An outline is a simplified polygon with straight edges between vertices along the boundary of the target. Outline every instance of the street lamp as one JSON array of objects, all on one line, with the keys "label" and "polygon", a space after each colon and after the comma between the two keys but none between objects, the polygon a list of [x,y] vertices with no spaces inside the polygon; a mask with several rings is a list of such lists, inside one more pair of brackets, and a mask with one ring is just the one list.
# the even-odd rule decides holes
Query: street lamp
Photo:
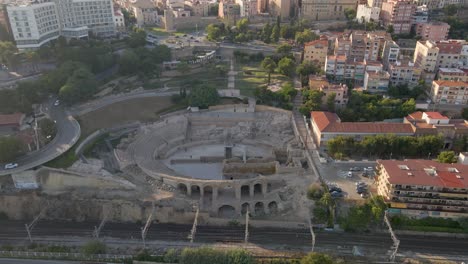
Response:
[{"label": "street lamp", "polygon": [[428,160],[429,158],[430,160],[431,152],[429,152],[428,156]]}]

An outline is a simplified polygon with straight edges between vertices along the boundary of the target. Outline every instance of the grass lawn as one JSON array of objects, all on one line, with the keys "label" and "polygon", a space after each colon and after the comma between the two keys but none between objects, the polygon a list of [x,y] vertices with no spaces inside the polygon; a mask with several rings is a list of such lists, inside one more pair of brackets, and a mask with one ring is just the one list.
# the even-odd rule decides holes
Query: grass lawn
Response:
[{"label": "grass lawn", "polygon": [[146,28],[149,29],[151,33],[157,36],[170,36],[171,34],[171,33],[166,31],[165,29],[156,27],[152,27],[150,28]]}]

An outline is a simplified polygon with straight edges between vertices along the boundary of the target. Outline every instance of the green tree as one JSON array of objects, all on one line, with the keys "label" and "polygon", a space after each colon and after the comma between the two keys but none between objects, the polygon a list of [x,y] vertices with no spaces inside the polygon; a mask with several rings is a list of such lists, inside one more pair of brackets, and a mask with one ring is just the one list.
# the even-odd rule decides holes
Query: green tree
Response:
[{"label": "green tree", "polygon": [[247,31],[249,22],[247,18],[243,18],[238,21],[237,22],[236,27],[237,25],[237,29],[239,32],[246,33]]},{"label": "green tree", "polygon": [[443,163],[455,163],[457,162],[457,158],[454,151],[441,151],[437,157],[437,161]]},{"label": "green tree", "polygon": [[279,41],[280,33],[280,27],[277,25],[275,25],[272,30],[271,37],[270,35],[270,40],[275,43],[277,43]]},{"label": "green tree", "polygon": [[394,28],[393,25],[389,25],[387,28],[387,32],[391,34],[395,33],[394,32]]},{"label": "green tree", "polygon": [[228,68],[224,65],[216,65],[214,68],[214,69],[217,73],[218,75],[222,77],[226,76],[228,72]]},{"label": "green tree", "polygon": [[57,130],[55,122],[54,122],[50,119],[42,119],[38,124],[42,136],[46,138],[49,136],[52,138],[55,137]]},{"label": "green tree", "polygon": [[105,254],[107,249],[105,244],[103,242],[96,240],[91,240],[84,244],[81,249],[83,254],[87,255],[104,254]]},{"label": "green tree", "polygon": [[272,74],[275,70],[277,66],[274,60],[270,57],[267,57],[262,61],[261,66],[268,74],[268,84],[270,84],[271,78],[271,72]]},{"label": "green tree", "polygon": [[335,104],[336,94],[337,93],[333,92],[331,93],[327,96],[326,101],[328,111],[333,112],[335,112]]},{"label": "green tree", "polygon": [[322,99],[324,95],[324,93],[318,90],[307,90],[303,91],[303,99],[304,101],[299,110],[303,115],[308,116],[309,116],[311,111],[316,111],[321,109],[322,101]]},{"label": "green tree", "polygon": [[278,72],[286,76],[292,77],[295,71],[295,65],[294,60],[288,57],[283,57],[278,63]]},{"label": "green tree", "polygon": [[318,36],[310,30],[308,29],[306,29],[302,32],[297,32],[295,35],[295,40],[297,44],[303,45],[307,42],[318,39]]},{"label": "green tree", "polygon": [[276,52],[276,53],[280,54],[281,58],[282,57],[286,56],[291,53],[292,49],[292,46],[288,44],[281,44],[281,45],[277,47]]},{"label": "green tree", "polygon": [[263,28],[261,34],[261,40],[266,43],[271,43],[271,37],[273,29],[273,28],[268,22]]},{"label": "green tree", "polygon": [[311,184],[308,189],[307,192],[307,197],[310,199],[314,200],[318,200],[323,196],[324,192],[324,191],[321,185],[319,184]]},{"label": "green tree", "polygon": [[345,16],[348,21],[351,21],[355,19],[356,17],[356,10],[350,8],[346,8],[344,11]]},{"label": "green tree", "polygon": [[139,57],[133,50],[129,49],[125,50],[118,60],[119,68],[120,73],[124,75],[137,73],[141,62]]},{"label": "green tree", "polygon": [[0,41],[0,62],[4,64],[7,64],[8,62],[8,57],[17,52],[17,50],[13,42],[5,41]]},{"label": "green tree", "polygon": [[20,140],[15,137],[10,137],[0,136],[0,162],[11,162],[21,155],[24,154],[24,145]]},{"label": "green tree", "polygon": [[307,86],[309,79],[309,75],[318,73],[320,72],[320,68],[314,63],[310,61],[304,61],[296,67],[296,74],[300,75],[301,82],[302,86]]},{"label": "green tree", "polygon": [[225,28],[224,24],[210,24],[206,27],[207,39],[210,41],[219,41],[221,38],[225,33]]},{"label": "green tree", "polygon": [[182,62],[178,63],[176,68],[178,72],[182,75],[185,75],[189,73],[191,69],[189,65],[187,65],[189,64],[185,62]]},{"label": "green tree", "polygon": [[60,99],[67,104],[71,104],[88,99],[93,96],[97,89],[98,85],[94,75],[85,67],[81,67],[73,72],[73,73],[62,88],[60,88],[59,95]]},{"label": "green tree", "polygon": [[468,120],[468,107],[466,107],[462,109],[461,114],[462,118],[466,120]]},{"label": "green tree", "polygon": [[132,48],[141,47],[146,45],[146,31],[142,29],[135,29],[130,35],[127,41],[128,45]]},{"label": "green tree", "polygon": [[301,259],[300,263],[303,264],[332,264],[334,263],[333,259],[329,256],[325,254],[319,253],[309,253],[308,255]]},{"label": "green tree", "polygon": [[209,106],[216,105],[219,101],[220,100],[218,92],[215,87],[212,86],[198,85],[193,88],[192,89],[189,95],[189,100],[190,106],[198,107],[203,108],[208,108]]}]

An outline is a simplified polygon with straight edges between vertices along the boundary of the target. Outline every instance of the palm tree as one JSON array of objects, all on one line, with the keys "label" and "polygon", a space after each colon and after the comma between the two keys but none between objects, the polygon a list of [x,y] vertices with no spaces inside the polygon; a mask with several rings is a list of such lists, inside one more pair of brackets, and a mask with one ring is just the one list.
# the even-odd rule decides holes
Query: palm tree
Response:
[{"label": "palm tree", "polygon": [[273,73],[277,66],[274,60],[269,57],[267,57],[262,61],[261,66],[268,74],[268,84],[270,84],[271,77],[271,73]]}]

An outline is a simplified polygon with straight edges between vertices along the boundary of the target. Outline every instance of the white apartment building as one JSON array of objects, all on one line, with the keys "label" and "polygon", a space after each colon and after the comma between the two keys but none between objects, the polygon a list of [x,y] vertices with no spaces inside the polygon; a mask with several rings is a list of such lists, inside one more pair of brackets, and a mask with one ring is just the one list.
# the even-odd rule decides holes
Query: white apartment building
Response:
[{"label": "white apartment building", "polygon": [[460,81],[454,81],[436,80],[438,81],[433,81],[431,89],[431,98],[435,104],[445,104],[468,105],[468,83]]},{"label": "white apartment building", "polygon": [[370,22],[372,21],[377,22],[379,21],[380,9],[379,7],[374,7],[368,6],[364,4],[359,4],[361,5],[358,5],[356,16],[356,20],[360,23],[365,22]]},{"label": "white apartment building", "polygon": [[20,1],[12,2],[7,8],[10,22],[15,40],[19,49],[31,49],[38,48],[42,45],[59,36],[63,36],[69,38],[78,38],[87,37],[90,31],[97,36],[102,37],[106,37],[114,35],[116,30],[113,5],[111,0],[45,0],[36,2],[24,1]]},{"label": "white apartment building", "polygon": [[427,72],[434,73],[438,68],[436,67],[439,54],[439,49],[436,44],[436,43],[430,40],[424,41],[417,41],[416,47],[413,58],[413,62],[420,66],[424,70]]},{"label": "white apartment building", "polygon": [[236,2],[240,7],[240,16],[243,17],[250,17],[254,16],[258,14],[257,9],[257,0],[236,0]]}]

